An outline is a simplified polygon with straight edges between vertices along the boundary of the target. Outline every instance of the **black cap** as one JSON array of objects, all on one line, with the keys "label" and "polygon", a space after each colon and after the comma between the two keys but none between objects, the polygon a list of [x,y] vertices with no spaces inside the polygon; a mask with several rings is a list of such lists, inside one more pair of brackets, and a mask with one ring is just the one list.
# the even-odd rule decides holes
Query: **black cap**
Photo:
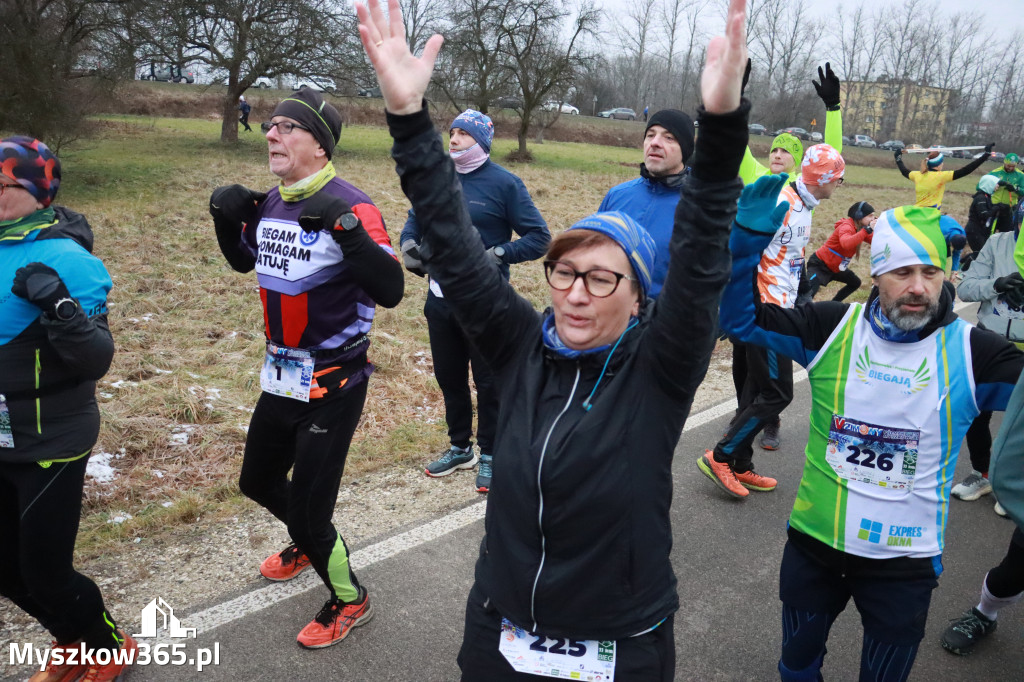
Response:
[{"label": "black cap", "polygon": [[341,116],[335,107],[325,101],[320,93],[312,88],[304,87],[279,103],[271,116],[286,116],[298,122],[306,127],[325,151],[328,159],[332,157],[333,151],[339,140],[342,125]]},{"label": "black cap", "polygon": [[684,165],[692,154],[694,149],[694,126],[693,121],[689,115],[677,109],[663,109],[650,116],[645,132],[655,125],[661,126],[674,136],[681,148]]},{"label": "black cap", "polygon": [[853,218],[856,222],[875,212],[874,208],[865,201],[854,203],[848,210],[848,217]]}]

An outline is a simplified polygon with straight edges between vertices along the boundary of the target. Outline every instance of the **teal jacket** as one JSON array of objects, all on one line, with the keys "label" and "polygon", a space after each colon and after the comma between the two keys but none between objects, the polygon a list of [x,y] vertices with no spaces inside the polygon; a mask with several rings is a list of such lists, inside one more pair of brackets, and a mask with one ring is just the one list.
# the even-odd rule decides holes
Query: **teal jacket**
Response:
[{"label": "teal jacket", "polygon": [[1022,375],[1011,394],[999,432],[993,447],[989,476],[997,499],[1020,529],[1024,529],[1024,375]]}]

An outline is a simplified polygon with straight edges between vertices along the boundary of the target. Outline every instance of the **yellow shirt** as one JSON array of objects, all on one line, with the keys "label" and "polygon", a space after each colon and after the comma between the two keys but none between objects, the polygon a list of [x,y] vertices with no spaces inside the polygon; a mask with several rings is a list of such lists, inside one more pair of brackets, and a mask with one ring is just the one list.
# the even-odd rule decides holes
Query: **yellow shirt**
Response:
[{"label": "yellow shirt", "polygon": [[916,195],[915,206],[940,208],[944,196],[945,184],[953,180],[954,171],[929,171],[925,173],[918,171],[911,171],[908,178],[915,183]]}]

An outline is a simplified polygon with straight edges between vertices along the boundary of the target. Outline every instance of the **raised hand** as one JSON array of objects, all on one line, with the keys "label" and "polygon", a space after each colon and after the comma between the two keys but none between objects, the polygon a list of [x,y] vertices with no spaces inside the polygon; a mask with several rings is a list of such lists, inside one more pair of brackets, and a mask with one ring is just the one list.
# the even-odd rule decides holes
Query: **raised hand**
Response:
[{"label": "raised hand", "polygon": [[411,114],[421,110],[423,97],[431,78],[436,58],[443,41],[443,36],[435,34],[426,43],[422,56],[418,58],[412,54],[405,37],[405,28],[398,0],[388,0],[388,17],[384,15],[378,0],[368,0],[366,4],[358,1],[355,6],[359,21],[359,34],[367,55],[375,70],[387,111],[401,115]]},{"label": "raised hand", "polygon": [[788,180],[786,172],[776,175],[764,175],[755,182],[744,187],[739,199],[735,221],[737,225],[748,230],[763,234],[774,234],[782,224],[790,206],[789,201],[778,202],[778,195]]},{"label": "raised hand", "polygon": [[701,92],[704,109],[710,113],[722,114],[736,110],[740,104],[744,74],[748,59],[745,20],[746,0],[730,0],[725,36],[714,36],[708,44],[706,64],[701,79]]},{"label": "raised hand", "polygon": [[811,81],[819,97],[825,104],[826,108],[830,110],[840,105],[840,81],[831,68],[829,62],[826,62],[824,71],[819,65],[818,70],[818,77],[819,81]]}]

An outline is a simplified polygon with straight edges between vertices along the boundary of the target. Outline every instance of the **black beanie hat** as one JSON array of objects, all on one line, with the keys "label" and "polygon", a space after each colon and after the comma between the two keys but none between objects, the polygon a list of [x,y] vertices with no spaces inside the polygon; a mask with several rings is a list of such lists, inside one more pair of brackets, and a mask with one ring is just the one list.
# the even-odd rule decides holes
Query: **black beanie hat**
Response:
[{"label": "black beanie hat", "polygon": [[875,212],[874,208],[866,202],[862,201],[854,204],[848,209],[848,216],[858,222],[866,216]]},{"label": "black beanie hat", "polygon": [[337,109],[325,101],[319,91],[305,87],[278,103],[271,116],[286,116],[306,127],[324,150],[329,161],[332,157],[333,151],[339,141],[342,124],[341,117]]},{"label": "black beanie hat", "polygon": [[681,148],[684,165],[692,154],[694,149],[694,128],[693,121],[689,115],[677,109],[662,109],[649,118],[645,133],[654,125],[658,125],[664,128],[675,137]]}]

